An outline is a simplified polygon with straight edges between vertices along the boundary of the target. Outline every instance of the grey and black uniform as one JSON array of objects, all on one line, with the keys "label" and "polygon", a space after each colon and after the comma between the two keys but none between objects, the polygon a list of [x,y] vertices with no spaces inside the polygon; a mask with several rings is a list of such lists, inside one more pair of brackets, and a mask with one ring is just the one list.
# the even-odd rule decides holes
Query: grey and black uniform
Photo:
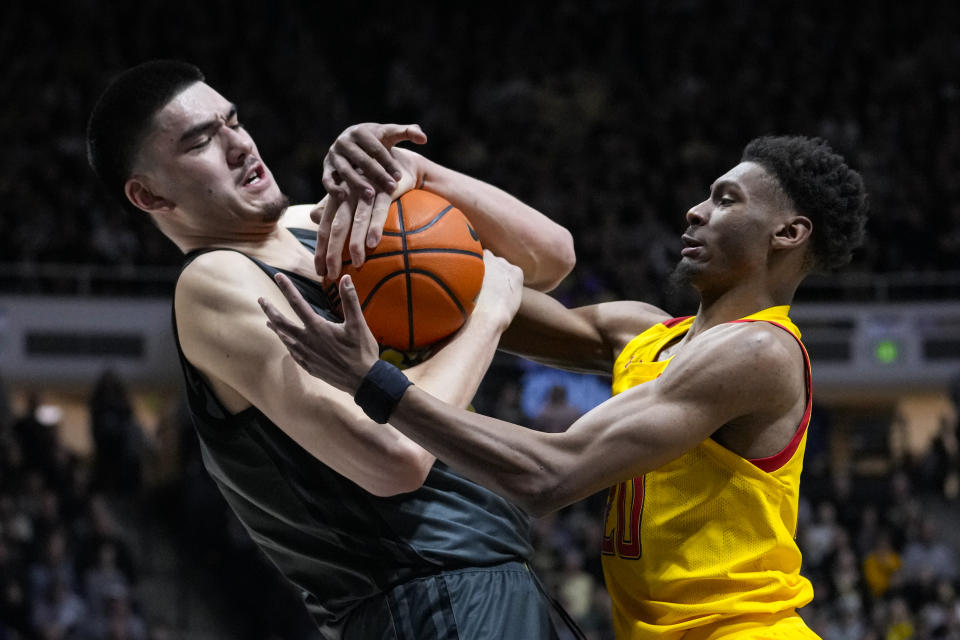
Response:
[{"label": "grey and black uniform", "polygon": [[[420,488],[410,493],[388,497],[376,497],[314,458],[253,406],[233,416],[226,411],[200,373],[184,356],[178,342],[189,404],[207,470],[249,534],[282,573],[303,592],[306,606],[326,638],[350,640],[536,640],[556,637],[546,600],[526,563],[531,554],[528,516],[506,500],[457,474],[438,460]],[[331,318],[333,305],[319,283],[293,273],[285,272],[317,312]],[[299,229],[291,230],[308,250],[314,251],[315,233]],[[250,258],[271,277],[280,270]],[[200,254],[203,250],[188,254],[184,267]]]}]

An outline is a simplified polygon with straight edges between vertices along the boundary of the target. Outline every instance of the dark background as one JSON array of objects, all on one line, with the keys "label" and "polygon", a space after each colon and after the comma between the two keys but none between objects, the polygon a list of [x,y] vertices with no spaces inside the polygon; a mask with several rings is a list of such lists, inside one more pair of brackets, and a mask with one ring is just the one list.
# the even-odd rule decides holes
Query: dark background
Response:
[{"label": "dark background", "polygon": [[675,259],[683,211],[703,198],[712,179],[737,162],[744,143],[763,133],[823,135],[865,175],[873,206],[869,243],[855,260],[854,270],[879,272],[951,269],[960,243],[960,166],[960,37],[960,10],[954,2],[558,2],[489,3],[459,7],[377,2],[358,7],[324,3],[199,2],[191,5],[150,0],[113,5],[88,0],[70,3],[20,2],[8,5],[0,27],[2,171],[0,175],[0,261],[17,263],[176,264],[176,250],[142,219],[129,221],[97,187],[84,160],[83,129],[93,101],[110,77],[132,64],[162,56],[198,63],[214,86],[235,102],[283,187],[297,203],[320,199],[321,158],[337,132],[357,121],[420,122],[431,139],[423,151],[434,159],[493,182],[537,206],[572,229],[577,239],[579,298],[621,295],[661,301],[660,281]]},{"label": "dark background", "polygon": [[[683,212],[706,196],[712,180],[738,162],[743,145],[758,134],[787,133],[824,137],[865,176],[873,211],[865,244],[848,272],[878,276],[956,272],[960,235],[960,3],[718,0],[446,3],[199,2],[13,1],[0,12],[0,259],[1,291],[57,294],[58,283],[23,277],[42,265],[97,266],[135,275],[148,266],[177,267],[181,256],[142,216],[129,216],[101,190],[85,161],[84,126],[95,98],[112,76],[133,64],[156,58],[177,58],[200,65],[212,85],[234,102],[280,183],[296,203],[320,200],[322,156],[337,133],[356,121],[418,122],[431,139],[421,151],[433,159],[503,187],[572,229],[579,265],[555,294],[570,305],[623,297],[647,300],[677,312],[690,301],[666,293],[662,283],[677,259]],[[818,598],[805,614],[826,638],[880,637],[899,624],[898,610],[915,616],[919,637],[946,637],[921,624],[921,612],[938,598],[939,582],[873,596],[857,575],[879,537],[867,525],[892,528],[899,552],[920,538],[922,510],[911,509],[921,491],[937,496],[956,454],[914,464],[891,462],[887,472],[842,491],[834,482],[823,436],[840,417],[817,413],[807,457],[801,543]],[[130,537],[169,533],[179,543],[178,580],[213,575],[200,599],[219,602],[229,638],[306,638],[309,626],[292,590],[282,584],[229,514],[200,466],[190,426],[180,414],[157,437],[180,441],[177,484],[146,497],[132,484],[94,486],[58,524],[83,533],[88,501],[105,491]],[[536,565],[554,592],[592,576],[596,600],[581,620],[597,638],[608,638],[609,621],[598,571],[596,503],[535,523]],[[185,588],[159,606],[147,596],[159,561],[147,557],[136,603],[157,639],[183,636],[189,604]],[[531,421],[512,402],[521,371],[498,360],[480,408],[518,422]],[[39,543],[19,544],[4,529],[0,542],[0,579],[15,585],[42,557]],[[0,495],[27,503],[8,457],[17,432],[0,412]],[[890,416],[866,413],[850,420],[877,425],[868,441],[885,456]],[[56,484],[64,501],[76,486],[71,477]],[[0,638],[9,624],[9,597],[0,612]],[[33,464],[56,466],[42,445]],[[172,279],[161,283],[140,293],[170,293]],[[939,506],[956,513],[956,496]],[[66,458],[74,471],[90,462]],[[960,599],[944,600],[960,614]]]}]

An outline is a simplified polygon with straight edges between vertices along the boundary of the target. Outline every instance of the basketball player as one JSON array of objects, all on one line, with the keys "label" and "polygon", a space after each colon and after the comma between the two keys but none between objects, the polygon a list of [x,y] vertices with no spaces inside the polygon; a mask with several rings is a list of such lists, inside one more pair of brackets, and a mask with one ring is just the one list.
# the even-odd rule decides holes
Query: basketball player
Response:
[{"label": "basketball player", "polygon": [[795,611],[813,598],[810,582],[800,575],[801,557],[795,542],[799,483],[811,405],[810,362],[788,313],[793,294],[808,272],[843,265],[862,239],[867,207],[862,181],[823,141],[797,137],[765,137],[747,144],[740,163],[712,183],[707,200],[690,208],[676,275],[698,291],[701,303],[695,317],[672,318],[662,310],[640,302],[615,302],[568,310],[546,295],[526,290],[511,328],[503,335],[502,348],[560,367],[613,375],[613,397],[558,434],[531,431],[445,404],[385,363],[376,365],[376,347],[360,315],[355,289],[347,276],[339,283],[347,321],[334,325],[316,316],[281,277],[282,289],[305,327],[285,317],[268,300],[262,303],[271,325],[297,362],[311,373],[352,394],[367,413],[384,419],[456,469],[533,513],[550,512],[609,486],[601,551],[618,639],[816,638]]},{"label": "basketball player", "polygon": [[[330,318],[332,305],[313,266],[317,225],[310,219],[311,206],[289,206],[232,103],[207,84],[199,70],[184,63],[159,61],[128,69],[107,87],[91,114],[88,131],[89,161],[110,191],[152,222],[187,255],[175,290],[174,323],[190,406],[208,471],[253,539],[284,574],[303,591],[306,604],[325,637],[349,639],[524,639],[556,637],[542,593],[526,565],[530,552],[527,515],[501,497],[461,477],[398,432],[370,421],[348,396],[298,369],[264,322],[256,301],[261,298],[290,311],[272,278],[283,272],[316,312]],[[527,270],[532,284],[553,287],[573,265],[570,233],[507,194],[418,157],[420,170],[406,179],[449,199],[469,216],[482,240]],[[429,360],[407,371],[412,380],[453,406],[465,406],[471,398],[514,311],[512,290],[522,288],[522,277],[506,261],[486,255],[487,276],[473,312],[462,330]],[[393,141],[424,138],[417,128],[387,126],[377,131]]]}]

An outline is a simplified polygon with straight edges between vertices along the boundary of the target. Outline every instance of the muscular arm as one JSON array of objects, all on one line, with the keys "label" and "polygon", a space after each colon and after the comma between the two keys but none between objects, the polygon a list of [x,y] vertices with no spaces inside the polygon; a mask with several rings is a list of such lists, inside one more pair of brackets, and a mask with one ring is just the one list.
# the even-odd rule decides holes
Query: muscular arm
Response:
[{"label": "muscular arm", "polygon": [[797,366],[798,353],[789,336],[777,336],[774,328],[751,325],[723,325],[699,336],[678,354],[660,378],[622,393],[583,416],[565,434],[540,433],[444,405],[421,389],[409,388],[391,418],[391,424],[468,477],[496,491],[536,515],[553,511],[613,484],[646,473],[686,452],[727,424],[751,426],[798,421],[803,402],[802,368]]},{"label": "muscular arm", "polygon": [[573,269],[575,258],[572,236],[568,231],[539,212],[498,188],[437,164],[410,150],[393,146],[400,141],[426,142],[426,138],[417,126],[365,123],[349,127],[337,138],[324,160],[323,183],[331,197],[329,204],[318,212],[319,229],[316,267],[319,273],[332,277],[339,275],[342,249],[350,232],[349,249],[354,264],[362,264],[366,247],[377,246],[390,201],[410,188],[419,187],[437,194],[451,202],[469,218],[484,247],[523,269],[525,285],[541,290],[551,290]]},{"label": "muscular arm", "polygon": [[616,358],[630,340],[649,327],[670,317],[666,312],[646,303],[627,301],[605,303],[570,309],[548,295],[526,288],[517,315],[501,339],[500,346],[502,350],[534,360],[550,366],[576,371],[609,375]]},{"label": "muscular arm", "polygon": [[522,269],[525,286],[542,291],[554,289],[574,267],[575,256],[572,236],[568,230],[554,222],[540,212],[497,187],[445,167],[409,150],[397,148],[394,153],[414,157],[422,176],[420,188],[442,196],[465,214],[475,229],[484,247]]},{"label": "muscular arm", "polygon": [[[469,478],[501,494],[537,515],[565,506],[614,483],[643,474],[684,453],[708,437],[722,434],[735,452],[753,458],[770,456],[784,447],[794,432],[806,404],[805,370],[800,349],[791,335],[765,323],[735,323],[716,326],[687,341],[660,377],[622,393],[586,414],[562,434],[541,433],[446,405],[422,389],[410,386],[396,407],[389,423]],[[306,371],[352,393],[375,361],[375,340],[364,322],[354,286],[347,276],[339,285],[345,320],[341,325],[317,319],[298,337],[281,328],[276,332]],[[272,322],[285,322],[276,309],[264,307]],[[306,340],[314,346],[305,350],[302,341]]]},{"label": "muscular arm", "polygon": [[[285,310],[291,309],[275,284],[247,258],[232,252],[212,252],[199,257],[184,271],[176,292],[177,327],[185,355],[207,378],[222,401],[234,412],[254,404],[303,448],[330,467],[376,495],[391,495],[419,488],[435,458],[390,427],[373,423],[355,405],[351,396],[308,375],[295,362],[267,326],[257,301],[259,295]],[[491,359],[502,323],[493,322],[481,312],[447,345],[426,362],[407,371],[412,380],[446,402],[463,407],[470,401]]]}]

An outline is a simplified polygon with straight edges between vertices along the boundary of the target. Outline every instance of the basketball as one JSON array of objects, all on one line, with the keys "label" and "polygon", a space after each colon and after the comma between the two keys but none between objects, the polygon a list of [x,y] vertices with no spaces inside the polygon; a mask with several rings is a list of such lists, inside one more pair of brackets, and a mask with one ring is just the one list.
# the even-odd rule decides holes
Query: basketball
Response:
[{"label": "basketball", "polygon": [[447,337],[459,329],[473,309],[484,275],[483,251],[477,235],[462,212],[440,196],[421,190],[411,190],[390,204],[381,242],[374,250],[368,250],[367,259],[360,268],[352,267],[348,250],[344,248],[344,275],[349,274],[353,280],[367,324],[380,345],[403,351],[419,350]]}]

